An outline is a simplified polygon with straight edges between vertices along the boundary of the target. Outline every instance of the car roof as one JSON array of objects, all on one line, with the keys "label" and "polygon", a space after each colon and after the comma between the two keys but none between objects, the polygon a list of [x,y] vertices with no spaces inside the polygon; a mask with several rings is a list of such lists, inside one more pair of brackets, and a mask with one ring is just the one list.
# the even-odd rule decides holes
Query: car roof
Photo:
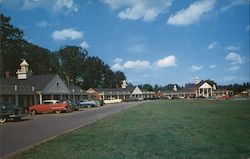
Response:
[{"label": "car roof", "polygon": [[59,102],[59,100],[45,100],[42,102]]}]

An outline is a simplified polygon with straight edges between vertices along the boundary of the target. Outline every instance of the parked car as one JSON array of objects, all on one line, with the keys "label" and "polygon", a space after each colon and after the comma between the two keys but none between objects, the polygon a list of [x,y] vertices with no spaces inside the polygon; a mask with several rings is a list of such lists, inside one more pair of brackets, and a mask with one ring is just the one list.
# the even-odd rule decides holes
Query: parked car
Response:
[{"label": "parked car", "polygon": [[24,108],[25,107],[20,106],[16,106],[12,103],[1,103],[0,108],[0,123],[4,123],[5,122],[9,119],[13,119],[18,121],[19,119],[20,121],[21,117],[23,117],[27,115],[28,115]]},{"label": "parked car", "polygon": [[72,108],[69,103],[64,102],[66,103],[61,102],[58,100],[47,100],[43,101],[43,104],[39,104],[30,106],[29,108],[29,112],[33,115],[37,114],[38,113],[48,113],[53,112],[58,113],[65,112],[69,112],[73,109]]},{"label": "parked car", "polygon": [[84,99],[84,100],[79,101],[79,104],[84,107],[93,107],[97,106],[97,103],[93,100],[88,99]]},{"label": "parked car", "polygon": [[111,98],[113,97],[109,98],[105,100],[104,101],[105,104],[108,104],[119,103],[123,101],[121,99]]},{"label": "parked car", "polygon": [[66,103],[68,103],[71,107],[72,108],[71,111],[73,111],[77,110],[81,108],[80,104],[78,104],[78,102],[68,99],[65,100],[61,102]]}]

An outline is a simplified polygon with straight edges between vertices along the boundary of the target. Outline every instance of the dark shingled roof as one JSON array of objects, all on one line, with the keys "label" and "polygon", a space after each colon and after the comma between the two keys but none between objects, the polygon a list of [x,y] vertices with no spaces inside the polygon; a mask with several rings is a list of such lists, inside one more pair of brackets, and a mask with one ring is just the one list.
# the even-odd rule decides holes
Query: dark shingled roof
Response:
[{"label": "dark shingled roof", "polygon": [[[78,87],[74,85],[69,85],[67,86],[70,92],[75,94],[77,95],[84,94],[82,95],[87,95],[87,94],[86,90],[84,90]],[[74,93],[73,91],[74,88]],[[80,91],[82,90],[82,92]]]},{"label": "dark shingled roof", "polygon": [[132,92],[136,87],[137,86],[129,86],[131,87],[123,88],[91,88],[100,93],[104,92],[104,94],[109,94],[111,93],[115,95],[119,93],[120,94],[124,94],[125,91],[125,94],[128,94]]},{"label": "dark shingled roof", "polygon": [[[13,95],[13,94],[15,91],[15,84],[17,87],[17,91],[19,95],[30,95],[34,94],[34,91],[41,91],[53,78],[57,76],[57,74],[48,74],[46,75],[33,75],[24,80],[25,79],[20,80],[16,78],[18,77],[13,77],[5,79],[1,79],[1,81],[0,90],[2,95]],[[34,86],[34,90],[31,89],[33,89],[32,86]]]}]

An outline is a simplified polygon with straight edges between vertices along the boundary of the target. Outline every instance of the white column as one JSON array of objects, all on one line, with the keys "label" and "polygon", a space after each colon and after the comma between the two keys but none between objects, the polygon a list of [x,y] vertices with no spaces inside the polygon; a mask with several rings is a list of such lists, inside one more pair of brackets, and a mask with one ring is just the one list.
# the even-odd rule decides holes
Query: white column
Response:
[{"label": "white column", "polygon": [[42,104],[42,94],[40,92],[39,97],[39,103]]}]

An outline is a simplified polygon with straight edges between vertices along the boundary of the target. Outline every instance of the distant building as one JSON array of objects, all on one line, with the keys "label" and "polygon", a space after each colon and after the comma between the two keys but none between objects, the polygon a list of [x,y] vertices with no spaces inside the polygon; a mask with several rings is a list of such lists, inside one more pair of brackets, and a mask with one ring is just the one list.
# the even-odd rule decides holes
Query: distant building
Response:
[{"label": "distant building", "polygon": [[103,100],[111,98],[123,99],[121,100],[126,101],[130,98],[148,98],[152,98],[154,94],[154,92],[145,90],[141,90],[138,86],[129,86],[127,85],[125,79],[122,83],[121,88],[91,88],[87,90],[87,93],[94,98],[99,99],[103,99]]},{"label": "distant building", "polygon": [[[178,90],[174,86],[173,90],[165,90],[161,91],[162,97],[167,97],[176,98],[174,97],[181,98],[197,98],[202,97],[206,98],[215,97],[226,96],[226,95],[230,96],[233,95],[233,92],[229,90],[221,89],[216,90],[216,86],[215,85],[211,86],[210,84],[205,81],[201,81],[196,78],[194,83],[186,85],[185,88]],[[159,91],[158,94],[159,96]]]},{"label": "distant building", "polygon": [[135,86],[129,86],[131,87],[121,88],[91,88],[87,90],[87,92],[89,95],[98,99],[103,99],[103,100],[111,98],[122,99],[124,101],[132,97],[140,98],[144,97],[143,96],[142,92],[139,87]]}]

